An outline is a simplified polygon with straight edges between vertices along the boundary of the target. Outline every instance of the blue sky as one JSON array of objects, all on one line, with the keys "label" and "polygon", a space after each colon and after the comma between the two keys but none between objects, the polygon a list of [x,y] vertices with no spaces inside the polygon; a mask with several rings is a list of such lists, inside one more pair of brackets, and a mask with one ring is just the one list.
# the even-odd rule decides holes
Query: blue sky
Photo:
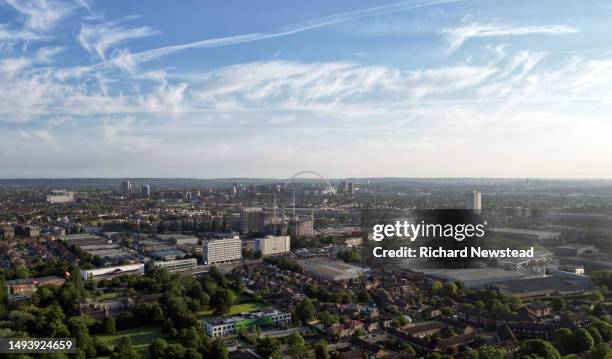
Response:
[{"label": "blue sky", "polygon": [[612,64],[610,39],[612,7],[607,1],[463,1],[423,0],[400,2],[376,1],[169,1],[0,0],[0,177],[287,177],[298,170],[311,169],[330,177],[369,176],[444,177],[612,177],[612,120]]}]

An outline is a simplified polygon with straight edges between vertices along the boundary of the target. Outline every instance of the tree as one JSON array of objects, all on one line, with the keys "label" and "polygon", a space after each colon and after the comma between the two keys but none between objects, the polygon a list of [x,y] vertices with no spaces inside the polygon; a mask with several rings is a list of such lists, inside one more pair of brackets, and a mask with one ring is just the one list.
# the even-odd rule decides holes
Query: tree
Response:
[{"label": "tree", "polygon": [[210,301],[210,306],[214,309],[214,313],[218,315],[228,313],[231,308],[235,302],[235,296],[231,290],[227,289],[222,289],[217,291]]},{"label": "tree", "polygon": [[116,330],[116,326],[115,321],[112,316],[106,316],[103,321],[102,324],[102,330],[104,334],[111,335],[115,334]]},{"label": "tree", "polygon": [[188,348],[185,354],[184,359],[203,359],[203,358],[202,354],[198,352],[195,348]]},{"label": "tree", "polygon": [[597,291],[595,291],[589,295],[589,297],[590,301],[594,303],[598,303],[604,300],[604,298],[600,291],[595,290]]},{"label": "tree", "polygon": [[594,326],[592,325],[586,328],[593,338],[595,346],[603,342],[603,339],[597,328]]},{"label": "tree", "polygon": [[458,291],[456,284],[448,282],[443,285],[443,286],[440,291],[443,296],[449,297],[453,297],[457,295]]},{"label": "tree", "polygon": [[549,342],[539,339],[531,339],[523,342],[519,350],[518,357],[521,358],[525,356],[528,357],[533,356],[540,357],[544,359],[560,359],[561,357],[559,353]]},{"label": "tree", "polygon": [[499,348],[491,345],[483,345],[476,350],[477,355],[477,359],[505,359],[507,356],[507,352],[503,348]]},{"label": "tree", "polygon": [[152,341],[149,347],[150,358],[155,359],[163,359],[167,345],[167,343],[164,339],[158,338]]},{"label": "tree", "polygon": [[215,359],[228,359],[229,357],[228,351],[224,341],[221,339],[216,339],[211,343],[211,347],[209,352],[210,358]]},{"label": "tree", "polygon": [[265,359],[271,358],[275,353],[278,353],[279,349],[279,344],[276,339],[269,337],[265,337],[258,340],[256,347],[257,353]]},{"label": "tree", "polygon": [[441,282],[438,280],[437,280],[432,283],[431,289],[433,293],[437,293],[443,286],[442,282]]},{"label": "tree", "polygon": [[592,359],[612,359],[612,351],[607,343],[603,343],[596,345],[589,353],[589,358]]},{"label": "tree", "polygon": [[86,323],[85,322],[85,317],[76,316],[69,319],[69,324],[70,328],[71,336],[75,338],[78,346],[81,349],[86,353],[88,357],[95,357],[95,350],[93,347],[93,342],[89,334],[89,331]]},{"label": "tree", "polygon": [[566,309],[566,302],[563,298],[559,297],[555,297],[552,301],[552,307],[555,312],[560,312]]},{"label": "tree", "polygon": [[115,347],[110,356],[110,359],[139,359],[140,357],[138,353],[132,346],[129,337],[121,337],[118,344]]},{"label": "tree", "polygon": [[592,349],[595,343],[593,338],[589,332],[585,328],[580,328],[574,332],[573,341],[573,353],[579,353],[590,350]]},{"label": "tree", "polygon": [[556,346],[561,353],[566,354],[571,353],[572,348],[573,344],[573,335],[570,329],[566,328],[561,328],[556,330],[555,330],[553,334],[554,342]]},{"label": "tree", "polygon": [[359,293],[358,296],[358,300],[363,303],[367,303],[371,301],[371,297],[369,293],[365,287],[363,287]]},{"label": "tree", "polygon": [[304,340],[301,335],[297,332],[290,334],[288,341],[289,346],[288,350],[288,354],[293,358],[298,359],[304,358],[306,355],[306,349]]},{"label": "tree", "polygon": [[298,319],[304,323],[308,322],[314,318],[316,312],[311,300],[307,297],[305,297],[300,304],[297,305],[295,310],[297,319]]},{"label": "tree", "polygon": [[315,344],[314,349],[315,359],[329,359],[328,345],[326,341],[322,340]]},{"label": "tree", "polygon": [[612,325],[604,321],[591,317],[592,322],[592,326],[596,328],[605,342],[612,340]]},{"label": "tree", "polygon": [[185,355],[186,351],[186,348],[180,344],[174,343],[175,344],[171,344],[167,345],[164,351],[164,358],[173,359],[183,359]]}]

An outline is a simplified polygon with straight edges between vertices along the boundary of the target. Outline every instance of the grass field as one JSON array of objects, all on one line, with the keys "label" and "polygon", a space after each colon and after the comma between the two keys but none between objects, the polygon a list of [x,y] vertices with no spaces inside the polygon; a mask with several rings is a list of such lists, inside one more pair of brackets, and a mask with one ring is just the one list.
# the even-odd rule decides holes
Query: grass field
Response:
[{"label": "grass field", "polygon": [[[256,311],[261,310],[267,307],[266,305],[260,302],[254,301],[247,301],[249,302],[240,303],[235,305],[231,307],[230,312],[224,315],[231,315],[246,312],[252,312]],[[200,318],[209,316],[213,316],[213,310],[202,310],[196,313],[197,317]]]},{"label": "grass field", "polygon": [[95,300],[101,301],[115,299],[122,296],[124,294],[121,292],[105,292],[98,295],[94,296]]},{"label": "grass field", "polygon": [[129,337],[134,348],[139,351],[142,358],[148,358],[149,356],[148,348],[150,343],[157,338],[164,338],[165,336],[161,332],[161,327],[145,326],[121,331],[116,333],[115,335],[101,336],[102,340],[109,345],[115,345],[121,337],[127,336]]}]

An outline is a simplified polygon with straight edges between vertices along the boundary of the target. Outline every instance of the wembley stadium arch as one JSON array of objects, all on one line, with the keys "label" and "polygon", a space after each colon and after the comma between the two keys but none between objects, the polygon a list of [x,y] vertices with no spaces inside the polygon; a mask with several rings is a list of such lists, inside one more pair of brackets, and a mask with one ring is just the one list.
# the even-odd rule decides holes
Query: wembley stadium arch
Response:
[{"label": "wembley stadium arch", "polygon": [[305,174],[308,174],[313,175],[319,179],[326,185],[328,190],[332,193],[335,194],[335,188],[325,177],[318,173],[314,171],[307,170],[303,170],[296,173],[288,179],[285,182],[282,188],[286,189],[289,184],[294,182],[295,178]]}]

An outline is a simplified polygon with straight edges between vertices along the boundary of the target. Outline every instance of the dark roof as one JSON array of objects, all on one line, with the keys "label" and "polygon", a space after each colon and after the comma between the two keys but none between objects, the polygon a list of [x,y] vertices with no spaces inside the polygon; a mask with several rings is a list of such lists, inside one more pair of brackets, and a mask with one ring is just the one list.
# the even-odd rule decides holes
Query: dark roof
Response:
[{"label": "dark roof", "polygon": [[511,329],[507,324],[504,324],[497,328],[497,332],[499,340],[502,342],[508,341],[513,340],[511,341],[516,341],[516,337],[514,333]]},{"label": "dark roof", "polygon": [[442,317],[437,319],[439,320],[439,321],[448,325],[452,326],[456,328],[464,329],[468,327],[471,327],[471,324],[460,321],[452,318],[446,317]]},{"label": "dark roof", "polygon": [[463,344],[474,340],[474,336],[471,334],[468,334],[464,335],[457,335],[445,338],[440,340],[437,345],[439,348],[443,350],[450,347]]},{"label": "dark roof", "polygon": [[546,291],[564,293],[570,293],[589,289],[577,282],[553,277],[539,277],[541,278],[536,278],[513,280],[495,283],[491,285],[499,289],[507,291],[513,294],[526,294],[530,292],[539,292]]},{"label": "dark roof", "polygon": [[435,322],[431,322],[417,325],[409,327],[403,330],[410,335],[414,335],[419,333],[426,332],[434,330],[440,330],[447,327],[447,325],[443,323],[436,321]]}]

